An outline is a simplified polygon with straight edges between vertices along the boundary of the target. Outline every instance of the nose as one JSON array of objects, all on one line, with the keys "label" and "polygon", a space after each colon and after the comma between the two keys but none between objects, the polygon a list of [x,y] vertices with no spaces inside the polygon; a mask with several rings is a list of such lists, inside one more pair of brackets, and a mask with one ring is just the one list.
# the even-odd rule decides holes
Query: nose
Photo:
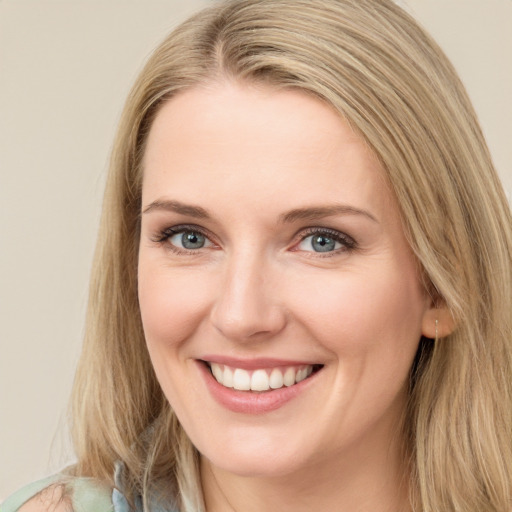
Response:
[{"label": "nose", "polygon": [[279,277],[277,269],[272,269],[271,262],[265,262],[263,257],[252,254],[232,257],[222,273],[219,292],[211,310],[211,321],[215,328],[226,338],[241,342],[246,341],[266,340],[274,336],[283,330],[286,324],[286,312],[279,299]]}]

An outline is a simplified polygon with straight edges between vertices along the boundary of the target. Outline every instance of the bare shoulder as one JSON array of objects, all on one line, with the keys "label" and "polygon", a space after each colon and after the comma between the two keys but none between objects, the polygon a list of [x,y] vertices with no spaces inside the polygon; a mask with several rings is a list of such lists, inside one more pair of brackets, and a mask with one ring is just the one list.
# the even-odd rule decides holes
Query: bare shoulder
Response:
[{"label": "bare shoulder", "polygon": [[61,484],[53,484],[37,494],[19,508],[18,512],[72,512],[71,500],[65,491],[65,486]]}]

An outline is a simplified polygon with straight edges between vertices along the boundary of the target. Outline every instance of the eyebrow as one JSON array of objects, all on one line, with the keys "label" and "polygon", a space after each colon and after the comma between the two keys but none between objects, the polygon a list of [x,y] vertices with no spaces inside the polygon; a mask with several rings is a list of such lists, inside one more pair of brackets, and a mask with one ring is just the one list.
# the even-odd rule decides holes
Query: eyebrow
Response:
[{"label": "eyebrow", "polygon": [[373,221],[378,223],[377,219],[368,211],[347,205],[339,204],[333,204],[335,205],[321,206],[317,206],[294,209],[280,216],[280,221],[283,223],[292,223],[299,220],[305,220],[312,221],[327,217],[338,215],[361,215],[366,217]]},{"label": "eyebrow", "polygon": [[[362,215],[373,221],[378,223],[377,219],[368,211],[347,205],[339,204],[324,206],[316,206],[294,209],[280,215],[279,222],[284,224],[291,223],[301,220],[313,221],[327,217],[338,215]],[[211,219],[212,217],[207,210],[199,206],[187,204],[174,200],[156,200],[149,204],[142,212],[144,214],[154,211],[168,211],[201,219]]]},{"label": "eyebrow", "polygon": [[144,214],[154,211],[169,211],[184,215],[195,217],[201,219],[207,219],[211,218],[210,214],[203,208],[198,206],[185,204],[174,200],[156,200],[149,204],[142,212]]}]

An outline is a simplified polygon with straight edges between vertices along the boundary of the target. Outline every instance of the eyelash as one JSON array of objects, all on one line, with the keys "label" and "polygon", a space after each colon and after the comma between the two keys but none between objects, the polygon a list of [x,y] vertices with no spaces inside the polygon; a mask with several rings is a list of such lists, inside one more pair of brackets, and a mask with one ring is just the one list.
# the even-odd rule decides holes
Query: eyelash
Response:
[{"label": "eyelash", "polygon": [[189,250],[185,248],[180,248],[169,242],[170,238],[175,235],[187,232],[191,232],[199,234],[211,241],[212,236],[201,227],[193,225],[180,225],[166,228],[158,232],[152,241],[159,244],[166,244],[168,249],[177,254],[192,255],[196,255],[199,251],[198,249],[194,250]]},{"label": "eyelash", "polygon": [[[312,228],[308,228],[300,232],[300,241],[294,245],[297,246],[309,237],[316,235],[323,235],[342,245],[342,247],[325,253],[313,251],[303,251],[308,254],[314,254],[314,257],[320,257],[324,258],[338,255],[342,253],[350,252],[357,249],[357,243],[353,238],[342,232],[328,228],[318,228],[316,227]],[[300,249],[294,249],[297,251]]]},{"label": "eyelash", "polygon": [[[300,251],[296,247],[309,237],[316,235],[323,235],[342,245],[342,247],[325,253],[314,251],[302,251],[306,253],[316,254],[314,257],[322,257],[322,258],[334,256],[345,252],[349,252],[357,249],[357,242],[351,237],[342,232],[328,228],[313,227],[303,230],[299,233],[300,237],[299,241],[294,244],[295,249],[291,250],[295,252]],[[215,245],[210,234],[201,227],[193,225],[179,225],[160,230],[152,239],[152,241],[159,244],[166,244],[168,249],[177,254],[193,255],[197,255],[200,249],[191,250],[178,247],[170,243],[169,240],[172,236],[190,231],[203,236]]]}]

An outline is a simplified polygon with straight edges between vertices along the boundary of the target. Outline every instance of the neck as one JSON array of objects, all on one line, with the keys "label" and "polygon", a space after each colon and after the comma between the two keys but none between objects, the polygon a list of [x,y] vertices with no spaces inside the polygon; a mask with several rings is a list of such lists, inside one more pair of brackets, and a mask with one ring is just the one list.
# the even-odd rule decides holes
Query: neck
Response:
[{"label": "neck", "polygon": [[[310,464],[306,468],[287,475],[257,476],[240,476],[216,467],[206,459],[201,459],[201,475],[207,512],[260,512],[277,509],[281,512],[310,512],[314,510],[325,512],[409,512],[408,487],[408,476],[404,466],[404,458],[401,448],[395,443],[376,452],[373,446],[362,446],[351,454],[338,454],[328,463],[321,461]],[[333,466],[332,460],[337,461]]]}]

